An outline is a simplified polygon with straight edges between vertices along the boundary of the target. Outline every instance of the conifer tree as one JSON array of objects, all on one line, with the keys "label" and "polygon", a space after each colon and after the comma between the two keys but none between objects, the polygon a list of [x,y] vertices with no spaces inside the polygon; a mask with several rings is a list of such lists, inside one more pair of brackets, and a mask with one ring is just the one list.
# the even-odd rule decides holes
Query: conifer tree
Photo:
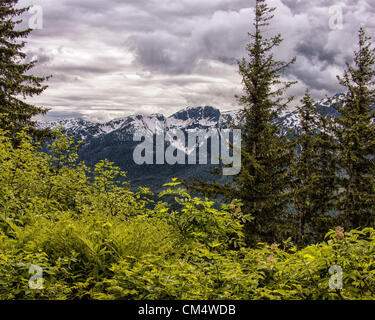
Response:
[{"label": "conifer tree", "polygon": [[300,244],[317,240],[326,234],[333,222],[333,218],[327,214],[333,209],[337,186],[337,167],[335,159],[336,149],[334,138],[330,135],[331,129],[329,121],[323,116],[318,113],[317,107],[308,90],[301,101],[302,105],[298,107],[298,112],[301,123],[301,127],[296,138],[296,155],[291,167],[292,185],[291,191],[294,209],[296,212],[296,218],[294,221],[296,233],[295,237]]},{"label": "conifer tree", "polygon": [[32,76],[29,71],[36,65],[37,61],[26,62],[26,55],[22,50],[26,43],[23,39],[27,37],[32,30],[30,29],[18,30],[17,27],[22,22],[21,15],[28,11],[29,7],[23,8],[15,8],[19,0],[0,0],[0,116],[0,128],[7,130],[15,140],[17,132],[24,128],[28,128],[31,135],[36,138],[42,138],[50,134],[48,130],[38,130],[35,126],[36,124],[31,117],[41,114],[45,114],[48,110],[42,107],[35,106],[26,102],[26,98],[41,94],[47,87],[42,84],[49,77]]},{"label": "conifer tree", "polygon": [[315,143],[317,151],[317,173],[315,178],[316,184],[316,199],[317,203],[315,216],[313,214],[311,225],[313,233],[313,238],[314,242],[323,241],[325,236],[329,229],[335,227],[335,221],[337,220],[332,217],[337,214],[337,199],[339,186],[338,175],[339,170],[337,161],[338,145],[333,133],[333,122],[322,114],[318,114],[318,128],[319,128]]},{"label": "conifer tree", "polygon": [[288,171],[292,155],[292,148],[286,136],[280,136],[281,128],[275,123],[282,110],[286,108],[293,98],[283,99],[285,92],[294,82],[283,81],[281,77],[283,73],[295,60],[288,62],[279,61],[274,58],[273,52],[283,41],[280,34],[269,38],[265,36],[266,30],[276,8],[270,8],[264,0],[257,0],[255,10],[254,32],[249,34],[251,41],[247,47],[248,57],[238,61],[239,72],[243,80],[243,95],[237,98],[243,107],[240,115],[243,145],[242,150],[242,165],[240,174],[234,177],[233,183],[225,185],[197,182],[190,186],[194,190],[202,192],[207,195],[221,195],[228,199],[240,199],[244,205],[243,208],[245,215],[251,216],[252,220],[246,223],[245,230],[249,245],[255,244],[259,241],[266,241],[271,242],[279,239],[283,233],[288,231],[288,226],[285,222],[286,214],[286,208],[289,202],[287,195],[289,186]]},{"label": "conifer tree", "polygon": [[339,83],[347,89],[341,105],[337,103],[336,108],[340,115],[336,120],[336,127],[335,131],[339,144],[338,161],[342,170],[341,179],[341,187],[343,191],[340,197],[341,220],[347,229],[359,227],[374,226],[375,210],[375,167],[374,163],[375,145],[374,109],[375,99],[375,50],[372,45],[371,38],[367,36],[365,31],[362,27],[359,32],[359,50],[355,52],[354,65],[347,63],[347,69],[342,77],[338,76]]}]

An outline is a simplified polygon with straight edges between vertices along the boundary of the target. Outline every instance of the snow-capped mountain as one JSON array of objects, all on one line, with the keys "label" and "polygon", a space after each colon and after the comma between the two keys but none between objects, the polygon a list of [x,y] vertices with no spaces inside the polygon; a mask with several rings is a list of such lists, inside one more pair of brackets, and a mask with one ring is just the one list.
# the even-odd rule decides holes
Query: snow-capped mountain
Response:
[{"label": "snow-capped mountain", "polygon": [[[57,121],[40,122],[39,127],[44,128],[48,127],[53,128],[63,127],[68,135],[76,137],[78,139],[85,141],[95,138],[102,138],[107,135],[110,135],[118,141],[129,141],[133,136],[135,132],[140,132],[154,134],[163,129],[167,131],[175,129],[187,130],[206,129],[224,129],[228,128],[228,119],[232,122],[238,124],[239,110],[223,112],[211,106],[203,107],[188,107],[168,117],[161,114],[141,115],[134,115],[122,118],[115,119],[105,123],[96,123],[81,119],[64,119]],[[300,124],[297,110],[288,110],[283,112],[277,122],[286,128],[298,128]],[[323,115],[330,118],[335,115],[338,113],[329,103],[327,98],[317,103],[319,112]],[[343,94],[337,94],[332,99],[334,103],[339,102]]]},{"label": "snow-capped mountain", "polygon": [[[228,120],[233,123],[240,124],[239,117],[240,111],[235,110],[224,112],[211,106],[203,107],[187,107],[168,117],[161,114],[141,115],[134,115],[109,121],[105,123],[97,123],[79,119],[66,119],[39,123],[40,127],[44,128],[48,127],[53,128],[63,127],[67,135],[73,136],[78,140],[85,141],[80,151],[80,158],[91,166],[103,159],[108,159],[124,170],[128,172],[128,176],[134,185],[150,186],[157,191],[163,183],[169,181],[171,177],[188,178],[195,176],[209,179],[210,166],[190,165],[178,165],[174,166],[164,165],[145,165],[139,166],[135,164],[132,157],[134,149],[139,142],[133,142],[134,133],[148,136],[152,136],[164,130],[167,136],[176,129],[180,129],[185,132],[201,129],[225,129],[229,127]],[[301,125],[297,110],[288,110],[283,112],[277,121],[282,128],[297,128]],[[321,114],[330,118],[338,113],[325,99],[317,103],[318,110]],[[188,154],[192,151],[180,145],[178,141],[170,141],[177,148]],[[339,94],[333,97],[333,102],[339,102],[343,95]]]},{"label": "snow-capped mountain", "polygon": [[53,129],[64,128],[67,135],[72,136],[84,141],[92,138],[96,138],[111,134],[117,136],[117,138],[127,140],[133,137],[134,132],[140,132],[154,134],[163,129],[167,131],[175,129],[187,130],[206,129],[214,128],[219,129],[227,128],[228,124],[226,119],[235,122],[238,111],[220,112],[221,111],[209,105],[204,107],[188,107],[174,114],[167,118],[162,114],[140,115],[134,115],[122,118],[115,119],[105,123],[96,123],[81,119],[64,119],[57,121],[40,122],[38,127],[43,128],[49,127]]}]

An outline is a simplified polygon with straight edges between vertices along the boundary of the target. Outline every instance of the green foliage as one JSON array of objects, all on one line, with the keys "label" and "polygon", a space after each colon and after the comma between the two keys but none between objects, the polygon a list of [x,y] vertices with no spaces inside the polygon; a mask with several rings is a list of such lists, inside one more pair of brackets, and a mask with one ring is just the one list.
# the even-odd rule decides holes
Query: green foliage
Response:
[{"label": "green foliage", "polygon": [[[346,234],[339,228],[328,233],[327,241],[298,250],[290,241],[271,245],[259,243],[252,250],[244,245],[243,227],[246,216],[242,211],[242,203],[234,201],[218,210],[211,201],[191,197],[176,179],[165,186],[166,190],[159,195],[161,201],[148,200],[149,190],[143,189],[131,193],[124,173],[107,161],[100,162],[91,172],[84,164],[76,162],[76,147],[70,139],[62,135],[51,144],[49,154],[38,151],[38,145],[33,144],[27,135],[20,133],[20,147],[14,148],[10,138],[0,133],[0,299],[373,299],[375,279],[373,256],[375,245],[375,229],[355,230]],[[329,289],[330,267],[337,265],[343,269],[343,289]],[[30,284],[33,274],[29,273],[31,266],[38,266],[43,272],[42,287],[33,290]],[[169,204],[162,200],[166,197],[173,197],[176,203]]]},{"label": "green foliage", "polygon": [[212,247],[218,247],[223,245],[227,246],[229,245],[237,248],[242,245],[244,237],[242,231],[242,225],[246,220],[241,210],[242,204],[235,200],[228,205],[223,205],[222,210],[213,209],[214,202],[197,198],[193,198],[182,188],[176,188],[181,184],[174,178],[172,182],[164,185],[171,188],[159,194],[159,198],[167,195],[171,195],[175,196],[175,200],[179,206],[179,211],[173,210],[170,213],[166,207],[158,212],[159,219],[164,219],[180,233],[185,240],[190,239],[194,241],[198,240],[199,242]]}]

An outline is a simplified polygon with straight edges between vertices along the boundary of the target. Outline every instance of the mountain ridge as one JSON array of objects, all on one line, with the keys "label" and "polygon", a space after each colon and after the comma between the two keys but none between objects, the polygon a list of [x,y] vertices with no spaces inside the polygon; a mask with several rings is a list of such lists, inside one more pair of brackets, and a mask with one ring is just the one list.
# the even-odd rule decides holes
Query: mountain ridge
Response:
[{"label": "mountain ridge", "polygon": [[[167,117],[161,113],[147,114],[134,114],[129,116],[117,118],[103,123],[87,120],[80,118],[64,118],[59,120],[45,121],[38,122],[39,128],[52,128],[63,127],[68,135],[76,136],[82,140],[86,140],[90,137],[96,138],[120,130],[128,130],[133,133],[135,129],[145,129],[154,134],[157,129],[153,123],[157,121],[162,122],[166,130],[177,128],[183,130],[206,129],[210,128],[223,129],[228,128],[227,118],[238,125],[237,116],[241,110],[235,110],[221,111],[213,106],[205,105],[207,106],[186,107]],[[299,127],[298,110],[284,110],[277,122],[281,122],[286,128]],[[316,103],[320,112],[326,116],[331,117],[337,114],[336,110],[328,103],[328,99],[323,99]],[[341,99],[343,94],[339,93],[332,97],[333,103],[337,102]]]},{"label": "mountain ridge", "polygon": [[[180,129],[185,132],[200,130],[220,130],[229,128],[226,118],[238,124],[237,116],[241,110],[221,111],[213,106],[200,106],[198,107],[187,107],[167,117],[159,113],[146,115],[137,114],[111,120],[105,123],[93,122],[87,120],[74,118],[39,123],[40,127],[44,128],[48,127],[52,128],[63,127],[67,135],[83,141],[79,154],[80,160],[85,161],[87,165],[93,166],[101,160],[107,159],[128,173],[129,178],[135,186],[147,186],[155,191],[160,190],[162,185],[174,177],[185,179],[198,176],[206,180],[212,179],[210,173],[212,165],[135,165],[133,158],[134,148],[140,143],[133,141],[134,133],[152,136],[163,130],[168,131],[176,129]],[[299,129],[300,123],[297,110],[285,110],[276,121],[282,129]],[[317,106],[320,113],[329,118],[337,114],[336,109],[328,103],[328,98],[317,102]],[[337,94],[332,98],[334,102],[339,102],[343,94]],[[183,149],[172,141],[174,146],[188,154],[187,149]],[[215,179],[225,179],[220,177]]]}]

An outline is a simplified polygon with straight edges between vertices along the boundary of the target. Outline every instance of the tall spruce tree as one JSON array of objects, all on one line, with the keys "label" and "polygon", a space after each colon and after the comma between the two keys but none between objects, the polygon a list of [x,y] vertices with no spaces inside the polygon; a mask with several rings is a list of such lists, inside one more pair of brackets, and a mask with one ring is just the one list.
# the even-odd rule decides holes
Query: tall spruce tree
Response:
[{"label": "tall spruce tree", "polygon": [[331,132],[331,126],[329,120],[319,114],[316,104],[307,90],[298,109],[301,126],[296,138],[296,154],[291,168],[292,184],[291,190],[293,206],[297,216],[293,220],[296,232],[295,237],[298,243],[302,244],[320,240],[328,231],[329,227],[333,225],[333,219],[328,213],[333,210],[335,197],[337,192],[337,166],[335,158],[336,152],[336,144]]},{"label": "tall spruce tree", "polygon": [[355,52],[354,65],[347,63],[347,69],[342,77],[338,76],[339,83],[347,89],[346,93],[341,104],[336,107],[341,116],[336,118],[336,127],[335,131],[339,144],[338,161],[342,170],[341,187],[343,191],[340,197],[339,208],[342,212],[341,217],[342,222],[347,229],[359,227],[374,226],[375,218],[375,167],[374,163],[375,145],[374,109],[375,97],[375,50],[372,45],[371,38],[367,36],[365,31],[362,27],[359,32],[359,50]]},{"label": "tall spruce tree", "polygon": [[287,207],[289,201],[287,197],[289,184],[288,177],[288,169],[292,156],[292,149],[286,136],[281,136],[281,128],[275,123],[282,111],[286,108],[293,98],[283,99],[285,92],[294,82],[282,81],[282,73],[296,60],[294,59],[289,62],[277,61],[273,54],[274,49],[280,45],[283,40],[280,34],[269,38],[265,36],[270,21],[276,8],[270,8],[264,0],[257,0],[255,10],[254,32],[249,34],[251,41],[247,47],[248,57],[238,61],[239,72],[242,77],[244,92],[242,96],[237,98],[243,107],[240,115],[243,145],[242,150],[242,165],[240,174],[234,177],[233,183],[222,185],[218,183],[211,184],[199,181],[189,186],[194,190],[202,192],[207,195],[220,195],[228,199],[240,199],[244,205],[243,210],[246,215],[251,216],[252,220],[246,223],[245,228],[248,243],[252,245],[260,241],[272,242],[281,239],[284,232],[288,232],[288,226],[285,222]]},{"label": "tall spruce tree", "polygon": [[21,15],[28,11],[29,7],[23,8],[15,8],[19,0],[0,0],[0,116],[0,128],[7,130],[16,141],[16,133],[27,127],[31,135],[36,138],[42,138],[49,135],[49,130],[37,130],[35,121],[31,117],[41,114],[45,114],[48,110],[44,108],[32,105],[26,102],[26,98],[41,94],[47,87],[42,84],[49,77],[40,77],[31,75],[30,70],[36,65],[37,61],[26,62],[26,54],[22,51],[26,43],[22,39],[26,38],[30,33],[32,29],[17,30],[17,26],[22,23]]}]

